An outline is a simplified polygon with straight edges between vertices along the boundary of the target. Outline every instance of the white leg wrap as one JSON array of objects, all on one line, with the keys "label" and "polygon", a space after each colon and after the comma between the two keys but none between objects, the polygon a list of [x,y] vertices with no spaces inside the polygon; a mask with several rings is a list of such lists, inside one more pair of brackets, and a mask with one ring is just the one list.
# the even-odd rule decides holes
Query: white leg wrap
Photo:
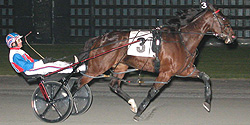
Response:
[{"label": "white leg wrap", "polygon": [[204,101],[203,106],[207,112],[210,112],[211,108],[211,105],[209,103],[205,102]]},{"label": "white leg wrap", "polygon": [[134,99],[129,99],[128,103],[130,104],[130,109],[133,113],[137,113],[137,106]]}]

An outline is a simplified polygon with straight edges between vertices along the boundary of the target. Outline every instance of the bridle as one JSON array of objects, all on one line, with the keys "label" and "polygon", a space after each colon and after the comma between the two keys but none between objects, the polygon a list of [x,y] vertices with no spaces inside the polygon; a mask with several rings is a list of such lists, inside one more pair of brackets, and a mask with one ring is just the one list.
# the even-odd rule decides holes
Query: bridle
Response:
[{"label": "bridle", "polygon": [[[221,33],[220,34],[216,33],[212,33],[212,34],[220,39],[227,39],[229,37],[229,33],[224,34],[226,33],[224,32],[228,30],[228,28],[231,28],[230,24],[226,24],[222,23],[218,16],[217,17],[217,13],[221,12],[220,11],[219,8],[217,11],[213,12],[213,15],[216,20],[217,18],[217,20],[219,24],[221,29]],[[175,76],[182,77],[188,77],[192,75],[196,70],[195,64],[194,66],[193,64],[194,69],[193,70],[190,74],[186,76],[181,76],[177,74],[179,74],[186,70],[189,66],[190,68],[191,62],[193,59],[193,58],[197,57],[195,55],[197,51],[194,51],[194,53],[191,53],[190,50],[189,52],[185,46],[184,46],[185,48],[192,58],[190,60],[187,66],[188,67],[186,67],[183,69],[177,72]],[[203,33],[194,33],[197,34],[199,34],[210,35],[206,33],[205,34]],[[213,19],[212,28],[214,25],[214,21]],[[233,39],[236,37],[232,36]],[[180,35],[181,37],[182,40],[182,35]],[[187,60],[186,61],[187,63]]]},{"label": "bridle", "polygon": [[[229,33],[225,33],[225,31],[229,30],[227,29],[232,27],[231,26],[229,23],[227,24],[222,23],[217,15],[218,12],[219,14],[220,10],[218,9],[217,11],[213,12],[213,15],[216,20],[217,18],[217,20],[219,24],[221,29],[221,33],[220,34],[216,33],[213,33],[213,35],[217,37],[219,39],[223,39],[224,40],[228,38],[229,37]],[[214,25],[214,19],[213,21],[212,28]],[[233,40],[235,37],[236,36],[232,36]]]}]

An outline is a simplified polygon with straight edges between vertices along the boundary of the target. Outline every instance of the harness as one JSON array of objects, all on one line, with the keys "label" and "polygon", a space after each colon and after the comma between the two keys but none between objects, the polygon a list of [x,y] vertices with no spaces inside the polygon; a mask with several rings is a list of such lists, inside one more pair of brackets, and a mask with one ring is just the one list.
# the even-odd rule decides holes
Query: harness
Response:
[{"label": "harness", "polygon": [[[151,48],[154,53],[155,53],[154,58],[155,58],[154,61],[154,66],[155,72],[159,73],[160,65],[159,53],[161,49],[161,45],[162,37],[161,38],[162,33],[161,29],[158,27],[156,28],[151,30],[152,36],[153,38],[149,40],[152,40],[152,43]],[[145,43],[148,39],[147,40],[144,38],[138,36],[139,38],[136,40],[139,40],[140,44],[139,44],[141,47],[136,48],[138,52],[142,51],[143,52],[145,51],[145,47],[144,45]],[[140,32],[139,30],[137,34]],[[148,62],[144,63],[146,64]],[[136,37],[137,37],[137,35],[135,36]],[[142,68],[143,70],[143,68],[145,65]]]},{"label": "harness", "polygon": [[[197,51],[196,51],[192,53],[189,51],[183,42],[182,34],[186,32],[175,31],[177,32],[170,32],[172,33],[176,33],[180,34],[181,41],[167,41],[163,40],[161,36],[163,31],[159,28],[157,28],[152,30],[153,38],[152,47],[152,51],[156,53],[154,64],[155,72],[159,72],[160,66],[159,53],[161,49],[161,42],[178,42],[182,43],[186,51],[188,56],[187,57],[186,62],[177,74],[179,74],[186,70],[192,64],[192,60],[196,57],[197,53]],[[146,41],[147,40],[138,38],[137,40],[132,43],[129,43],[112,49],[99,54],[92,57],[86,58],[81,61],[77,63],[72,64],[71,67],[74,67],[75,65],[75,68],[80,65],[86,61],[90,60],[103,55],[105,54],[124,47],[137,42],[141,42],[141,47]],[[138,37],[132,37],[134,38],[130,38],[112,42],[106,44],[80,53],[86,53],[96,49],[100,48],[113,44],[121,42],[126,41],[129,39],[134,39]],[[124,80],[119,78],[108,75],[103,75],[105,74],[96,77],[87,75],[83,73],[82,75],[92,78],[97,78],[110,77],[126,82],[131,83],[131,81]],[[218,18],[216,14],[220,11],[218,10],[212,14],[214,14],[214,17],[216,17],[221,27],[221,30],[223,27],[221,26],[225,26],[224,29],[225,30],[228,28],[227,25],[231,26],[228,24],[222,24],[220,20]],[[225,35],[223,31],[221,34],[200,33],[189,32],[187,33],[190,34],[196,34],[213,35],[219,37]],[[136,71],[139,69],[132,69],[124,72],[120,72],[118,73],[111,71],[113,75],[114,74],[122,74],[130,72]],[[160,83],[167,84],[168,82],[149,81],[149,82],[138,81],[138,83]],[[55,73],[63,70],[67,68],[66,66],[65,68],[63,68],[54,72],[46,74],[46,76],[49,76]],[[196,71],[196,67],[193,65],[194,66],[194,70],[187,76],[184,77],[188,77],[190,76]],[[184,69],[185,64],[187,64],[187,65]],[[121,58],[119,62],[123,59]],[[64,57],[62,58],[66,58],[68,57]]]},{"label": "harness", "polygon": [[156,29],[152,31],[153,37],[152,47],[152,51],[156,53],[156,56],[154,62],[154,66],[155,72],[159,73],[160,66],[159,53],[160,52],[162,37],[161,39],[162,32],[161,32],[159,27],[157,28]]},{"label": "harness", "polygon": [[[183,42],[183,37],[180,33],[179,35],[181,40],[181,44],[182,44],[187,53],[187,56],[185,62],[182,67],[181,69],[180,67],[180,69],[176,74],[175,76],[180,77],[188,77],[192,75],[196,70],[196,66],[193,64],[194,69],[190,74],[186,76],[181,76],[177,74],[180,74],[188,68],[189,68],[191,64],[193,59],[197,57],[198,49],[192,53],[191,53],[185,45],[184,40]],[[186,67],[185,66],[186,63],[188,63]],[[189,62],[186,61],[190,60],[189,61]],[[184,67],[186,68],[183,68]]]}]

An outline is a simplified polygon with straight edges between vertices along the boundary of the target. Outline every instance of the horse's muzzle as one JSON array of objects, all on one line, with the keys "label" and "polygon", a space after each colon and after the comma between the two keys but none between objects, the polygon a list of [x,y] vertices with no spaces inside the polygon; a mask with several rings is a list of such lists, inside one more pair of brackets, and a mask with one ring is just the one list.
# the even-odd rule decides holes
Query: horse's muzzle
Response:
[{"label": "horse's muzzle", "polygon": [[226,34],[222,33],[220,34],[212,34],[215,36],[219,39],[221,39],[225,41],[225,44],[230,44],[234,42],[235,39],[236,41],[236,36],[234,35],[230,36]]},{"label": "horse's muzzle", "polygon": [[228,35],[225,40],[225,44],[230,44],[234,42],[235,39],[236,41],[236,36],[232,35],[234,36],[229,37]]}]

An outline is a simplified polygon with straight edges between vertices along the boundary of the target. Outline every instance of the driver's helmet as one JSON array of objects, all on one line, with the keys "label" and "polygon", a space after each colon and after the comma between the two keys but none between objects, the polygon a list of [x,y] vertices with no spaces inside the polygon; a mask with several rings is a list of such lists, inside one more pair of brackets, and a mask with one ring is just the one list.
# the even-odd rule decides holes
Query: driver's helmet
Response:
[{"label": "driver's helmet", "polygon": [[18,34],[14,32],[15,33],[11,33],[6,36],[6,43],[9,48],[12,48],[13,47],[12,44],[13,43],[18,39],[22,38],[23,37]]}]

